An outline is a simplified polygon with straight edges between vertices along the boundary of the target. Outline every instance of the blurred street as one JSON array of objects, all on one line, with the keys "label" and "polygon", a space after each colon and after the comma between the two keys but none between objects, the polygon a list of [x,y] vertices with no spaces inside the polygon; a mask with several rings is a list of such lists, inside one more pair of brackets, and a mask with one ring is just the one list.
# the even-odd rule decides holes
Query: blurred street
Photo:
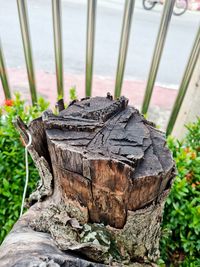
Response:
[{"label": "blurred street", "polygon": [[[200,12],[188,11],[178,18],[173,14],[157,78],[148,113],[149,118],[155,122],[164,130],[177,94],[177,90],[181,80],[192,46],[200,20]],[[157,5],[151,12],[143,9],[141,0],[136,0],[134,12],[126,66],[122,94],[129,98],[131,104],[140,109],[144,95],[146,83],[163,7],[162,5]],[[115,79],[123,14],[124,0],[98,0],[96,28],[94,71],[92,96],[105,96],[108,91],[114,93]],[[54,55],[51,0],[27,0],[33,53],[36,76],[37,92],[54,106],[57,96]],[[86,27],[87,0],[62,0],[62,9],[63,43],[64,71],[64,82],[65,100],[69,102],[69,88],[76,85],[76,91],[79,98],[84,97],[85,93],[85,61]],[[23,98],[30,100],[30,95],[18,18],[16,0],[0,0],[0,34],[8,70],[8,76],[12,91],[20,91]],[[0,99],[4,100],[3,91],[0,83]]]},{"label": "blurred street", "polygon": [[[179,17],[173,16],[169,30],[165,47],[157,79],[157,82],[166,86],[176,88],[181,79],[197,29],[200,18],[200,12],[193,12],[189,11]],[[126,79],[140,80],[146,80],[147,78],[159,24],[162,10],[162,6],[158,5],[151,11],[147,11],[143,9],[141,0],[137,0],[135,6],[126,67],[125,76]],[[123,12],[123,0],[98,0],[96,32],[94,74],[100,76],[115,77]],[[85,67],[85,47],[86,25],[86,0],[63,0],[62,6],[64,71],[71,74],[83,74]],[[46,71],[51,73],[55,73],[52,23],[51,0],[28,0],[28,8],[33,52],[34,56],[35,69]],[[0,34],[8,68],[25,68],[24,58],[17,11],[16,1],[10,0],[0,0]]]}]

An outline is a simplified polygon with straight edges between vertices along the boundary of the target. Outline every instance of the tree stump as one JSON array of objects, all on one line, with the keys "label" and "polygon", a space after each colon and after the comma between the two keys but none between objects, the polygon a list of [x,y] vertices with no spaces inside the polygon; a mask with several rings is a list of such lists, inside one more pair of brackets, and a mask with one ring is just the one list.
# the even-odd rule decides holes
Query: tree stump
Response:
[{"label": "tree stump", "polygon": [[128,105],[128,99],[121,97],[115,101],[109,93],[106,97],[85,98],[80,101],[73,101],[65,110],[62,99],[58,104],[59,114],[55,115],[51,110],[45,111],[41,117],[32,121],[28,128],[19,117],[15,123],[24,142],[28,144],[28,132],[32,137],[32,142],[29,151],[39,171],[41,180],[37,189],[30,197],[30,209],[22,216],[4,242],[0,250],[0,266],[103,266],[107,265],[120,266],[153,266],[159,256],[159,248],[160,226],[165,199],[168,194],[175,171],[174,163],[170,151],[166,146],[165,135],[154,127],[153,123],[148,121],[134,108]]}]

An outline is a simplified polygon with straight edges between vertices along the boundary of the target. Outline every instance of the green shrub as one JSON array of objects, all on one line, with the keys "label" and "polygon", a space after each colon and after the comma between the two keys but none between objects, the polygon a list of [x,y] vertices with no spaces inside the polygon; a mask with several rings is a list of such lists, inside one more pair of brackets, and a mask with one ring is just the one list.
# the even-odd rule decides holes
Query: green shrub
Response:
[{"label": "green shrub", "polygon": [[168,139],[168,147],[172,150],[173,156],[176,162],[177,170],[177,176],[175,179],[170,195],[167,200],[165,207],[162,227],[161,250],[161,257],[167,266],[188,266],[193,267],[200,266],[200,118],[197,122],[188,126],[188,133],[184,141],[180,142],[171,138]]},{"label": "green shrub", "polygon": [[70,99],[71,100],[76,100],[77,99],[76,88],[74,85],[73,87],[71,87],[69,91]]},{"label": "green shrub", "polygon": [[[0,108],[0,244],[8,232],[9,232],[13,225],[19,217],[20,210],[25,179],[25,174],[24,149],[20,140],[19,133],[15,129],[12,122],[14,118],[18,115],[27,123],[34,118],[38,117],[41,113],[44,110],[48,107],[48,103],[41,98],[39,100],[37,105],[33,107],[25,106],[25,102],[20,99],[20,97],[17,93],[14,100],[7,100],[4,105]],[[30,157],[29,159],[29,171],[30,173],[28,189],[28,193],[32,192],[35,188],[38,180],[38,173]]]}]

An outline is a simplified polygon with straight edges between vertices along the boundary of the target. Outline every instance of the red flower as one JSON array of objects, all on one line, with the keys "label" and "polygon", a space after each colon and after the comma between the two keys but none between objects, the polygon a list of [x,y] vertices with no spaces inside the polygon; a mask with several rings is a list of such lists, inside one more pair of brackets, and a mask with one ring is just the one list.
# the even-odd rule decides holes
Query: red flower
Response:
[{"label": "red flower", "polygon": [[5,100],[5,101],[4,105],[7,106],[13,106],[14,102],[12,99],[9,99]]}]

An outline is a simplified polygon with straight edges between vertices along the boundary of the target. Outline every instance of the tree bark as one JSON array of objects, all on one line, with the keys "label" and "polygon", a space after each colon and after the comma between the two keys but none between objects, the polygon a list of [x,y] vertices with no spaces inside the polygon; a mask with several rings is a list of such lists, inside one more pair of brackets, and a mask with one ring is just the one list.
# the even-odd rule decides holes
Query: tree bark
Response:
[{"label": "tree bark", "polygon": [[[153,266],[159,256],[159,248],[160,226],[164,204],[169,191],[174,174],[174,164],[170,152],[165,144],[165,134],[159,131],[134,108],[128,105],[128,101],[124,96],[115,101],[109,93],[106,98],[98,97],[72,102],[65,110],[63,103],[59,101],[59,114],[55,115],[49,110],[45,111],[41,118],[32,121],[28,127],[18,118],[16,124],[25,143],[27,143],[27,133],[31,133],[32,141],[29,151],[40,174],[41,182],[37,190],[30,197],[31,208],[22,216],[4,242],[0,250],[0,266],[7,266],[33,266],[73,266],[103,266],[107,265],[120,266]],[[30,244],[27,250],[26,244]],[[10,255],[9,260],[6,255]]]}]

